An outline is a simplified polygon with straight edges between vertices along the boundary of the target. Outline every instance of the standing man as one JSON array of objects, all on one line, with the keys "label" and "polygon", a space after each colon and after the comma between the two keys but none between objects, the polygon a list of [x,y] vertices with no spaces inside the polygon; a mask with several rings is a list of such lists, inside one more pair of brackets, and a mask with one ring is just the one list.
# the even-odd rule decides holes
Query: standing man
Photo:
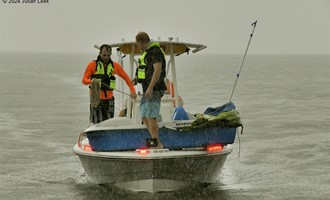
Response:
[{"label": "standing man", "polygon": [[151,139],[147,139],[146,143],[147,147],[162,148],[164,147],[158,137],[159,131],[157,120],[159,116],[160,110],[161,99],[164,94],[166,87],[164,79],[166,75],[166,65],[165,54],[161,48],[158,42],[151,42],[149,37],[147,33],[143,32],[139,32],[136,36],[136,43],[139,49],[143,51],[143,53],[139,60],[139,65],[137,69],[137,81],[142,84],[143,91],[143,95],[141,100],[140,109],[141,117],[143,122],[146,126],[151,136]]},{"label": "standing man", "polygon": [[[99,123],[103,121],[114,117],[115,102],[114,101],[113,91],[115,88],[115,74],[119,75],[126,83],[130,89],[132,98],[136,98],[136,92],[134,87],[129,77],[120,65],[120,64],[111,60],[111,56],[112,50],[110,45],[103,44],[100,48],[100,51],[97,60],[91,61],[88,65],[83,76],[82,81],[83,85],[91,85],[91,89],[90,94],[91,94],[90,115],[90,122],[94,124]],[[92,100],[92,94],[96,94],[93,98],[99,99],[96,102]],[[99,94],[94,92],[98,89]]]}]

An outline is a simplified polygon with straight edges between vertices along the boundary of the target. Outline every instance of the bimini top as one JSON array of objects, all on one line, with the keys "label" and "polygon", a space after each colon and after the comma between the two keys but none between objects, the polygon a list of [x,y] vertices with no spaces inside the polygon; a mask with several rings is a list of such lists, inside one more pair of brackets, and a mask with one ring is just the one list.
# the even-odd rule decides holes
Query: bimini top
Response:
[{"label": "bimini top", "polygon": [[[160,43],[161,49],[162,47],[166,55],[171,55],[171,45],[173,45],[173,54],[176,55],[180,55],[184,53],[189,53],[191,50],[194,54],[195,53],[204,49],[207,47],[206,45],[181,42],[169,41],[155,41]],[[111,47],[116,48],[124,54],[130,54],[139,55],[143,53],[138,49],[138,48],[135,42],[124,42],[120,43],[117,43],[109,44]],[[99,49],[99,45],[94,45],[95,48]]]}]

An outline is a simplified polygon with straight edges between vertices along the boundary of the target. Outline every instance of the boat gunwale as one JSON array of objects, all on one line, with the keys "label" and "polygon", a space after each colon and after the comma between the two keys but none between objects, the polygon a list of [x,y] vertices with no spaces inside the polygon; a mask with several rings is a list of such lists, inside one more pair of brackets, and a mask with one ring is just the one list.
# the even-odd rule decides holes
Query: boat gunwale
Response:
[{"label": "boat gunwale", "polygon": [[[114,159],[114,160],[118,159],[122,159],[143,160],[154,160],[169,159],[188,158],[204,156],[216,156],[228,154],[232,152],[233,148],[231,144],[224,145],[224,147],[222,150],[214,152],[210,152],[203,150],[170,150],[165,152],[155,153],[151,153],[143,155],[140,154],[135,151],[109,151],[105,152],[97,151],[85,151],[76,144],[73,149],[74,153],[78,155],[78,156],[82,156],[98,158]],[[184,154],[179,154],[181,153],[186,153]],[[172,154],[173,155],[168,155],[168,154]],[[176,155],[174,154],[172,153],[176,153]],[[127,155],[130,154],[132,155]]]}]

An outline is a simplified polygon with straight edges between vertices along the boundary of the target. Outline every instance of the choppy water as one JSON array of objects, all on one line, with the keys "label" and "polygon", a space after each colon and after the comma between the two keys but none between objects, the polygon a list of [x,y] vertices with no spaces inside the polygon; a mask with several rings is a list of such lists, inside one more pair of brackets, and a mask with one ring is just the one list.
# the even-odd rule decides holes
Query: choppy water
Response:
[{"label": "choppy water", "polygon": [[[257,199],[329,199],[330,177],[330,122],[330,57],[318,55],[294,56],[258,56],[248,55],[236,88],[233,99],[242,118],[244,126],[244,134],[240,136],[240,158],[238,140],[234,145],[234,151],[229,156],[219,177],[220,183],[207,187],[154,195],[141,193],[136,194],[96,185],[88,182],[78,157],[73,154],[72,147],[76,143],[78,134],[88,126],[88,89],[81,84],[81,78],[87,64],[95,55],[34,54],[22,53],[9,54],[1,53],[0,58],[0,174],[0,199],[214,199],[252,200]],[[176,60],[179,83],[179,93],[183,97],[186,109],[194,113],[203,111],[209,106],[218,106],[228,101],[241,60],[241,56],[207,55],[188,55]]]}]

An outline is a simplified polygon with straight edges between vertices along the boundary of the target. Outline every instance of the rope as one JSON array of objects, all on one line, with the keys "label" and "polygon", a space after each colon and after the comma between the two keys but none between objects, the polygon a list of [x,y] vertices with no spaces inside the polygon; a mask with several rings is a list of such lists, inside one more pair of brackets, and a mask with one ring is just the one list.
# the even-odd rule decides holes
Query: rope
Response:
[{"label": "rope", "polygon": [[90,90],[91,89],[90,103],[93,108],[97,108],[99,106],[100,102],[100,91],[101,89],[100,84],[100,80],[96,79],[95,78],[92,82],[91,86]]},{"label": "rope", "polygon": [[118,92],[119,92],[128,96],[132,96],[133,95],[129,94],[117,89],[113,89]]},{"label": "rope", "polygon": [[238,157],[240,157],[241,148],[241,144],[239,134],[237,130],[236,133],[238,141],[238,148],[239,146],[238,151]]},{"label": "rope", "polygon": [[[114,90],[121,93],[126,95],[131,96],[131,94],[126,93],[122,91],[115,88]],[[100,83],[103,85],[109,88],[109,86],[103,83]]]}]

